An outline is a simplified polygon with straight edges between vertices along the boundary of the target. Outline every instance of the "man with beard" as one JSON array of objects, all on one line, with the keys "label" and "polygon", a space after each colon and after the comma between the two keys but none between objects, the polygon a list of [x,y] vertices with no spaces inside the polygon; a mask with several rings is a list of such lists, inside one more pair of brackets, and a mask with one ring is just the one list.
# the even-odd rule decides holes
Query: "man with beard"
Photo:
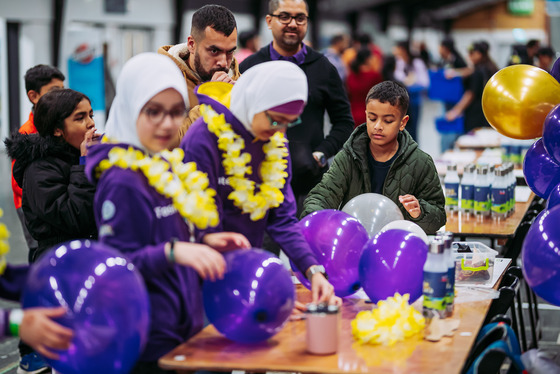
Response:
[{"label": "man with beard", "polygon": [[[268,27],[272,32],[273,42],[246,58],[240,65],[241,73],[253,66],[266,61],[277,60],[286,60],[297,64],[307,75],[309,87],[309,96],[307,104],[301,116],[302,124],[288,129],[287,134],[292,161],[293,178],[291,184],[298,203],[298,211],[300,211],[306,195],[320,180],[327,167],[327,159],[338,152],[351,133],[354,124],[347,96],[338,72],[325,56],[302,43],[308,28],[308,4],[303,0],[270,0],[268,14],[266,20]],[[324,115],[326,109],[333,125],[330,131],[325,137],[324,128]]]},{"label": "man with beard", "polygon": [[210,81],[220,81],[234,84],[240,75],[238,64],[233,56],[237,46],[237,27],[233,13],[223,6],[210,4],[202,7],[194,13],[192,19],[191,32],[186,43],[163,46],[158,49],[158,53],[165,55],[171,58],[180,69],[185,79],[188,89],[190,110],[181,127],[172,148],[177,147],[189,127],[200,115],[197,98],[193,90],[199,84]]}]

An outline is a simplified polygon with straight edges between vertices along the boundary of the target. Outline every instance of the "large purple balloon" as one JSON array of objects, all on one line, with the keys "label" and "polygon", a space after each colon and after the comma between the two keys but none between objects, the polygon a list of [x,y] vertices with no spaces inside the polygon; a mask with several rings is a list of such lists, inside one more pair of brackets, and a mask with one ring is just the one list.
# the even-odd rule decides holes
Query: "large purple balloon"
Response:
[{"label": "large purple balloon", "polygon": [[554,158],[556,162],[560,163],[560,105],[558,105],[552,109],[546,117],[544,122],[543,129],[543,135],[542,137],[544,146],[548,154]]},{"label": "large purple balloon", "polygon": [[560,222],[560,207],[555,207],[551,209],[543,211],[538,215],[528,231],[523,244],[522,253],[523,272],[526,280],[535,293],[550,303],[555,305],[560,306],[560,231],[558,228],[558,222]]},{"label": "large purple balloon", "polygon": [[393,229],[381,233],[369,240],[365,245],[360,261],[359,269],[362,286],[365,292],[374,303],[392,296],[397,292],[401,294],[410,293],[410,304],[422,295],[423,273],[423,267],[427,257],[428,245],[418,236],[405,230]]},{"label": "large purple balloon", "polygon": [[31,267],[23,297],[23,307],[52,307],[65,306],[68,310],[65,316],[56,321],[75,330],[71,346],[68,350],[58,352],[61,358],[57,361],[47,359],[48,363],[59,372],[67,374],[120,373],[128,373],[134,365],[146,342],[149,325],[149,299],[144,283],[134,266],[118,252],[101,243],[87,240],[81,241],[76,240],[62,244],[47,253]]},{"label": "large purple balloon", "polygon": [[[363,246],[368,239],[368,233],[357,219],[346,213],[336,210],[320,210],[306,216],[300,223],[303,235],[309,244],[318,261],[325,267],[330,283],[334,286],[335,294],[341,298],[352,294],[361,289],[358,266]],[[297,278],[302,280],[303,276],[296,271]],[[309,288],[309,284],[306,280],[302,283]]]},{"label": "large purple balloon", "polygon": [[552,190],[548,198],[546,206],[546,209],[551,209],[556,206],[560,204],[560,184],[557,184]]},{"label": "large purple balloon", "polygon": [[208,318],[218,331],[231,340],[244,343],[253,343],[263,341],[279,332],[289,317],[294,307],[295,291],[289,271],[285,268],[281,260],[270,253],[259,249],[229,251],[224,255],[227,266],[227,270],[223,279],[215,281],[206,280],[203,285],[204,307]]},{"label": "large purple balloon", "polygon": [[546,151],[543,145],[543,140],[539,139],[531,146],[526,155],[523,164],[523,170],[526,182],[533,192],[542,198],[547,199],[553,188],[560,183],[560,166]]}]

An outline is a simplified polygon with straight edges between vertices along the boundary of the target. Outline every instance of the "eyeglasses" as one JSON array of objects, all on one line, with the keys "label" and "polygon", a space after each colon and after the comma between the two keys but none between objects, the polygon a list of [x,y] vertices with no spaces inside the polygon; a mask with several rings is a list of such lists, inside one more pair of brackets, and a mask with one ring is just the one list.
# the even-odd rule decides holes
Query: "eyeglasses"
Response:
[{"label": "eyeglasses", "polygon": [[150,107],[142,109],[142,110],[146,115],[152,124],[158,124],[162,122],[167,115],[169,115],[172,121],[177,122],[182,122],[186,114],[186,108],[182,107],[175,108],[169,111],[161,108],[156,108]]},{"label": "eyeglasses", "polygon": [[301,118],[299,117],[295,120],[292,122],[281,123],[277,121],[274,121],[270,115],[265,111],[265,113],[267,117],[271,124],[271,128],[275,129],[290,128],[291,128],[302,123]]},{"label": "eyeglasses", "polygon": [[290,15],[289,13],[283,12],[277,15],[275,14],[269,14],[269,16],[278,18],[279,22],[286,25],[291,23],[292,19],[294,19],[297,25],[303,25],[307,24],[309,17],[304,14],[299,14],[295,16]]}]

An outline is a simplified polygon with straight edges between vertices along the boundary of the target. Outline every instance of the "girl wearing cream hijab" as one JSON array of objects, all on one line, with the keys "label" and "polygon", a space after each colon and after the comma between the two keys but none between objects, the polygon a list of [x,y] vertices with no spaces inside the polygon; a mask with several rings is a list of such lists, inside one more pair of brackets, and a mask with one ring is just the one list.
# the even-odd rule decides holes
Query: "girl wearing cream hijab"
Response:
[{"label": "girl wearing cream hijab", "polygon": [[195,89],[201,105],[201,116],[188,131],[180,146],[185,152],[185,162],[194,160],[201,171],[207,173],[211,187],[217,191],[216,199],[221,223],[208,231],[229,231],[241,233],[247,237],[253,247],[262,247],[265,231],[280,245],[298,269],[310,279],[314,302],[340,302],[335,296],[333,286],[325,279],[324,272],[301,233],[296,216],[296,204],[290,184],[291,176],[290,160],[284,135],[287,128],[297,126],[308,97],[307,79],[303,71],[295,64],[284,61],[273,61],[257,65],[246,71],[234,85],[221,82],[207,82]]},{"label": "girl wearing cream hijab", "polygon": [[86,165],[86,174],[97,186],[94,203],[95,216],[99,231],[99,240],[122,251],[132,261],[143,276],[149,292],[151,304],[151,331],[146,345],[132,373],[158,373],[157,359],[202,329],[203,323],[203,310],[199,277],[206,279],[222,278],[225,268],[225,261],[219,251],[249,246],[249,242],[241,234],[217,232],[196,238],[194,228],[205,229],[218,224],[217,208],[212,193],[202,188],[204,175],[196,170],[196,164],[182,164],[183,154],[179,149],[174,152],[165,151],[176,135],[187,109],[187,90],[181,72],[169,58],[153,53],[144,53],[134,57],[125,64],[117,83],[117,91],[109,116],[103,141],[90,149]]}]

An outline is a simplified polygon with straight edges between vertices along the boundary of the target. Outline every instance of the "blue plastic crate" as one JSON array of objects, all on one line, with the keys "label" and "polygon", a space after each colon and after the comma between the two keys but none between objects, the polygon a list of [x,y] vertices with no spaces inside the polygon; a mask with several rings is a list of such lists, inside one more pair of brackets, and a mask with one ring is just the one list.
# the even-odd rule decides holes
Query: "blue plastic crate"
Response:
[{"label": "blue plastic crate", "polygon": [[464,131],[464,118],[465,117],[461,116],[456,118],[456,119],[452,121],[448,121],[443,117],[436,118],[435,122],[436,124],[436,129],[441,133],[458,133],[462,134]]},{"label": "blue plastic crate", "polygon": [[449,79],[445,78],[443,69],[435,71],[431,70],[429,71],[430,81],[430,86],[428,90],[428,96],[433,100],[437,100],[453,104],[458,102],[461,98],[464,92],[462,78],[456,77]]}]

